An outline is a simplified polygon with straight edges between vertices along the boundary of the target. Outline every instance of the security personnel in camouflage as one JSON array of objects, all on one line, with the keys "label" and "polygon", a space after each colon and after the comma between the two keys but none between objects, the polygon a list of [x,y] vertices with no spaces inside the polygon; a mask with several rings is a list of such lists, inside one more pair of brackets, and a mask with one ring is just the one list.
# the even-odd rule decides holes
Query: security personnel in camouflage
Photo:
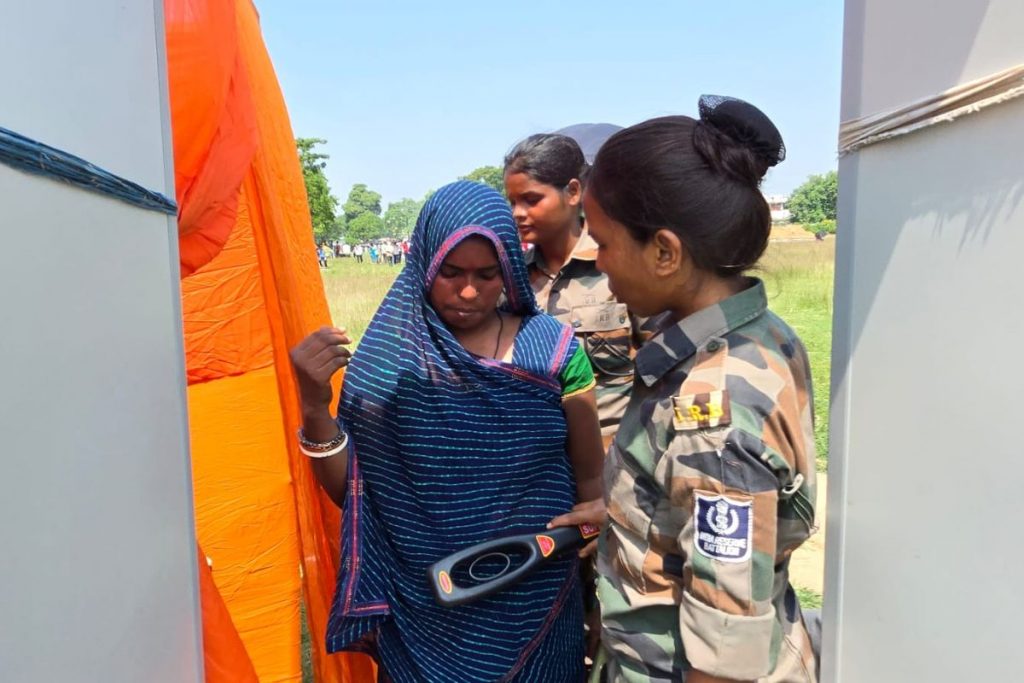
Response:
[{"label": "security personnel in camouflage", "polygon": [[582,150],[574,139],[560,134],[537,134],[520,141],[504,159],[505,188],[522,240],[534,246],[525,254],[532,286],[540,309],[573,328],[592,365],[596,381],[596,396],[602,434],[606,445],[610,442],[625,410],[632,381],[635,352],[644,339],[641,324],[610,291],[607,277],[596,267],[597,246],[588,234],[579,209],[587,166]]},{"label": "security personnel in camouflage", "polygon": [[683,681],[689,668],[726,679],[805,682],[815,681],[815,662],[796,596],[787,578],[790,555],[815,529],[815,457],[812,389],[807,354],[793,330],[767,309],[763,283],[751,279],[747,288],[666,328],[639,351],[636,360],[637,375],[629,407],[606,460],[605,487],[609,523],[599,545],[598,574],[603,626],[602,640],[608,659],[603,680],[636,683]]},{"label": "security personnel in camouflage", "polygon": [[619,303],[609,289],[607,277],[596,268],[597,246],[584,229],[567,262],[559,271],[551,272],[536,247],[525,254],[532,285],[540,308],[562,322],[572,326],[590,360],[595,374],[597,403],[602,433],[607,443],[611,441],[627,406],[632,385],[636,351],[646,337],[644,322],[630,314],[625,304]]}]

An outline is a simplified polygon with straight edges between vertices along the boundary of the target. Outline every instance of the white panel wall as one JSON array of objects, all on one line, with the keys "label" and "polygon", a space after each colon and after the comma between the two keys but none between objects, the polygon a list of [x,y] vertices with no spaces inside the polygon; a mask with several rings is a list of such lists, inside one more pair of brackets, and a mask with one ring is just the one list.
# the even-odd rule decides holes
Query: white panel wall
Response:
[{"label": "white panel wall", "polygon": [[[1024,561],[1020,484],[1024,479],[1024,458],[1021,454],[1024,314],[1020,276],[1024,241],[1024,99],[864,150],[840,160],[840,230],[837,260],[823,681],[858,683],[1020,680],[1024,669],[1022,568]],[[1024,61],[1024,5],[1017,0],[999,0],[936,4],[930,0],[846,0],[843,119],[879,112]]]},{"label": "white panel wall", "polygon": [[[189,682],[203,679],[181,336],[175,219],[0,166],[0,680],[5,683],[80,682]],[[32,3],[9,3],[0,23],[0,125],[68,151],[173,198],[161,4],[149,2],[38,0]]]}]

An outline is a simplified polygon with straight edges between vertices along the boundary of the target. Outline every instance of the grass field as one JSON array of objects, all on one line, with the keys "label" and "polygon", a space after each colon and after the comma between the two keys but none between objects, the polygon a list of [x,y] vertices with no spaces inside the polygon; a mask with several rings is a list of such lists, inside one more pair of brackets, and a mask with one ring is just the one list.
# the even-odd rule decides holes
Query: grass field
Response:
[{"label": "grass field", "polygon": [[824,471],[827,463],[829,390],[830,386],[832,305],[835,241],[830,239],[824,241],[786,242],[772,243],[755,274],[765,281],[771,309],[791,325],[804,342],[810,358],[813,380],[816,423],[816,441],[819,471]]},{"label": "grass field", "polygon": [[350,257],[330,259],[328,268],[322,270],[324,288],[333,322],[336,326],[345,327],[356,342],[364,333],[374,313],[403,266],[381,265],[370,264],[368,257],[360,264]]}]

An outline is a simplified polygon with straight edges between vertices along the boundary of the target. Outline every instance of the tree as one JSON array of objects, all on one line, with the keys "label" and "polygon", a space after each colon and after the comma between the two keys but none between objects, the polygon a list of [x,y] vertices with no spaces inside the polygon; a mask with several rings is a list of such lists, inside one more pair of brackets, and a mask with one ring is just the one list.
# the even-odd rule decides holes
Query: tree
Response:
[{"label": "tree", "polygon": [[305,185],[309,210],[315,238],[318,242],[337,238],[340,234],[337,228],[336,211],[339,200],[331,194],[324,170],[329,156],[314,150],[317,145],[325,144],[326,140],[319,138],[296,138],[296,144]]},{"label": "tree", "polygon": [[395,238],[407,238],[412,232],[423,203],[408,198],[404,198],[390,204],[384,214],[383,219],[387,236]]},{"label": "tree", "polygon": [[495,166],[483,166],[474,170],[469,174],[459,179],[480,182],[491,187],[505,196],[504,183],[504,173],[502,168]]},{"label": "tree", "polygon": [[337,220],[335,213],[338,201],[331,193],[325,176],[320,172],[316,173],[304,174],[309,209],[313,227],[314,236],[318,242],[335,239],[341,235],[337,228]]},{"label": "tree", "polygon": [[364,212],[347,222],[346,241],[351,244],[358,244],[367,242],[378,239],[385,236],[385,230],[384,221],[378,216],[368,212]]},{"label": "tree", "polygon": [[792,193],[787,203],[787,207],[791,213],[793,221],[807,225],[816,224],[825,221],[835,221],[836,217],[837,193],[837,171],[831,171],[823,175],[813,175]]},{"label": "tree", "polygon": [[370,214],[379,218],[381,213],[381,195],[371,190],[364,184],[355,184],[352,188],[346,201],[343,206],[346,221],[351,225],[354,219],[363,214]]}]

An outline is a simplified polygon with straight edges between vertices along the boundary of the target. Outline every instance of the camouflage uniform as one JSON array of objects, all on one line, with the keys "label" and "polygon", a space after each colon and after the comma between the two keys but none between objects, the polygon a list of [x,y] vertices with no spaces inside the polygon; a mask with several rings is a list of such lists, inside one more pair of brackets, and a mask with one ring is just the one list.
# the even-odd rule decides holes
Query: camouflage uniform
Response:
[{"label": "camouflage uniform", "polygon": [[609,289],[607,277],[596,268],[597,245],[584,230],[566,264],[558,273],[550,273],[536,247],[525,255],[533,288],[540,308],[562,322],[573,327],[591,362],[597,383],[597,400],[602,434],[609,443],[625,411],[633,378],[634,359],[637,349],[644,338],[640,320],[632,316],[625,305],[617,302]]},{"label": "camouflage uniform", "polygon": [[814,682],[814,659],[797,598],[787,579],[790,554],[814,532],[815,458],[810,370],[804,347],[791,329],[767,309],[763,283],[751,279],[749,288],[664,330],[640,350],[636,358],[637,376],[627,412],[606,460],[605,487],[609,524],[599,543],[598,573],[603,626],[602,641],[607,654],[606,681],[683,681],[689,667],[728,679]]}]

